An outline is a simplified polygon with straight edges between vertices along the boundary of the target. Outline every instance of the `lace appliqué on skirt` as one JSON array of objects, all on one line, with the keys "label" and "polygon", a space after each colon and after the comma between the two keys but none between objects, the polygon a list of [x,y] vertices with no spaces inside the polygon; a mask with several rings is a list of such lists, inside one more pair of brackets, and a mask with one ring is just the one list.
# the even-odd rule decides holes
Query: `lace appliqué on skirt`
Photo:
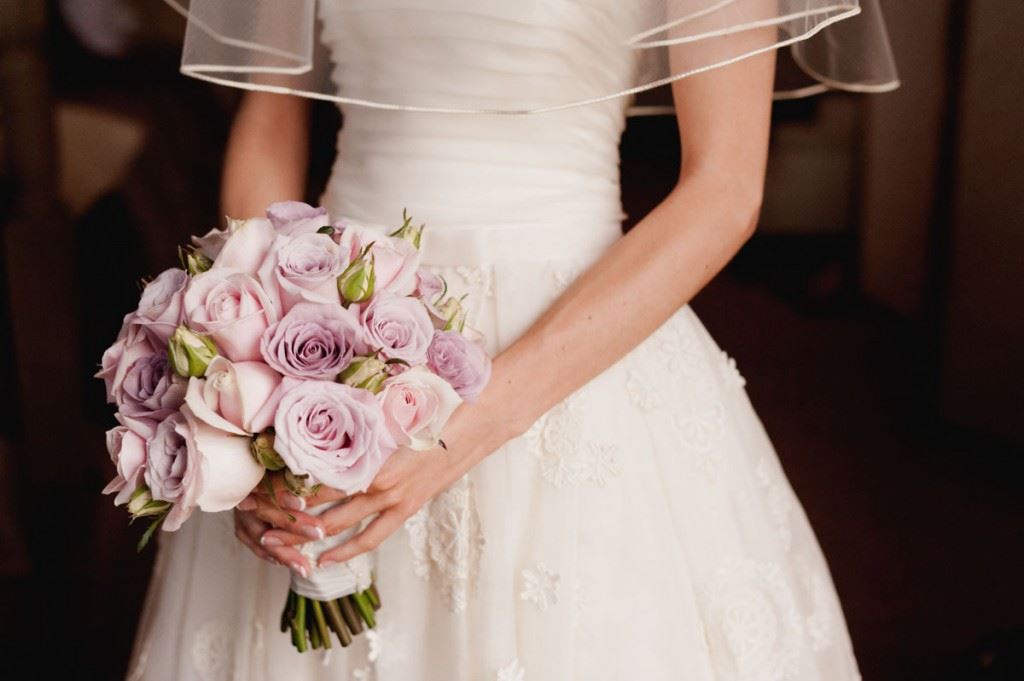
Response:
[{"label": "lace appliqu\u00e9 on skirt", "polygon": [[406,521],[405,526],[408,533],[415,574],[424,578],[437,577],[442,598],[451,612],[456,613],[464,610],[477,585],[480,561],[485,543],[484,535],[478,512],[472,482],[464,476],[450,488],[437,496]]}]

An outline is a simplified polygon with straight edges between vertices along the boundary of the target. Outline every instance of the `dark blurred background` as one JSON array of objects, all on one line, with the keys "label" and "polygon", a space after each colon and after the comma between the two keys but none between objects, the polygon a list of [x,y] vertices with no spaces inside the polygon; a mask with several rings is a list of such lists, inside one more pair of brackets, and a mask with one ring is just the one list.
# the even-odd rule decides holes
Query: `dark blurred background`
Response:
[{"label": "dark blurred background", "polygon": [[[738,359],[751,395],[830,560],[866,681],[1024,680],[1024,131],[1024,3],[1020,0],[883,0],[903,85],[896,93],[873,96],[831,95],[776,105],[766,204],[759,232],[731,265],[693,304],[719,343]],[[102,433],[112,423],[100,381],[91,378],[100,355],[138,299],[138,280],[175,263],[175,246],[219,223],[217,200],[221,157],[238,92],[189,80],[176,73],[182,21],[157,0],[0,0],[0,373],[6,405],[0,416],[0,678],[122,678],[153,554],[133,551],[139,530],[99,492],[111,474]],[[623,184],[628,214],[640,217],[672,186],[679,160],[674,122],[668,117],[632,118],[623,141]],[[339,117],[329,105],[316,105],[309,198],[315,201],[329,169]]]}]

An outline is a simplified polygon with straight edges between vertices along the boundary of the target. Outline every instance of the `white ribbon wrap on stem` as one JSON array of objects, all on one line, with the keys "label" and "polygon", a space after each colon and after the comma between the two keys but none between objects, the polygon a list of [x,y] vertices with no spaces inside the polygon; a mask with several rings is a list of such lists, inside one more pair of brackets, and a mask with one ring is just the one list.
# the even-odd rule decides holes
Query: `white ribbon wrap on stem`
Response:
[{"label": "white ribbon wrap on stem", "polygon": [[[307,579],[293,570],[291,574],[291,589],[299,595],[321,601],[328,601],[368,589],[372,583],[372,558],[367,554],[363,554],[343,563],[317,568],[317,560],[322,553],[342,544],[362,529],[362,523],[336,535],[329,536],[324,539],[307,543],[300,547],[300,551],[307,557],[312,568],[310,575]],[[322,504],[304,511],[309,515],[318,516],[345,501]]]}]

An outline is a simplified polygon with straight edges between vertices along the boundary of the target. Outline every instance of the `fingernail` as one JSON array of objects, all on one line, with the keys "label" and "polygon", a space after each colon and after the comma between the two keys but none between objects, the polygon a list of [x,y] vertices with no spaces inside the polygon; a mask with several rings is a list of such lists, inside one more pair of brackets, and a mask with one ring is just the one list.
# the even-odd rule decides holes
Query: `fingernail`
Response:
[{"label": "fingernail", "polygon": [[262,546],[277,547],[284,545],[283,541],[276,537],[267,535],[263,535],[260,539],[260,543]]},{"label": "fingernail", "polygon": [[242,501],[238,503],[237,508],[242,511],[250,511],[255,509],[257,505],[256,501],[250,497],[245,497]]},{"label": "fingernail", "polygon": [[281,503],[286,509],[294,511],[304,511],[306,507],[306,503],[304,498],[290,493],[286,493]]},{"label": "fingernail", "polygon": [[299,574],[304,578],[308,578],[309,574],[307,568],[299,562],[293,562],[289,564],[290,569]]},{"label": "fingernail", "polygon": [[306,536],[314,540],[323,540],[325,537],[325,533],[322,527],[305,525],[300,527],[301,532]]}]

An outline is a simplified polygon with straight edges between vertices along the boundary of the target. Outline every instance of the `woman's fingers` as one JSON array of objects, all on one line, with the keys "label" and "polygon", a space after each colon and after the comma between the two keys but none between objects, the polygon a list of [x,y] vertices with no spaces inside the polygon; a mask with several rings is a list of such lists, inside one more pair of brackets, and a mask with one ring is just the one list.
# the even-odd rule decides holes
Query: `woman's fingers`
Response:
[{"label": "woman's fingers", "polygon": [[284,479],[281,473],[268,474],[266,481],[253,490],[253,494],[269,500],[276,498],[279,505],[286,510],[303,512],[310,507],[346,498],[346,494],[333,488],[323,485],[318,487],[316,493],[305,497],[299,496],[291,492],[284,483]]},{"label": "woman's fingers", "polygon": [[324,524],[324,529],[328,535],[336,535],[357,524],[364,519],[382,510],[391,504],[386,494],[358,494],[347,501],[323,513],[320,517]]},{"label": "woman's fingers", "polygon": [[311,567],[308,559],[297,549],[283,544],[278,545],[273,542],[264,534],[260,544],[260,549],[269,554],[273,559],[305,577],[309,576]]},{"label": "woman's fingers", "polygon": [[259,558],[271,562],[275,562],[274,558],[261,547],[259,539],[268,526],[251,514],[236,510],[234,517],[236,538]]},{"label": "woman's fingers", "polygon": [[358,555],[374,550],[388,537],[401,527],[405,518],[396,508],[391,508],[375,519],[362,531],[337,547],[320,555],[318,563],[321,567],[347,561]]},{"label": "woman's fingers", "polygon": [[288,532],[304,536],[309,540],[317,540],[322,539],[326,536],[323,522],[318,518],[301,512],[282,509],[262,495],[250,495],[237,507],[243,511],[251,511],[266,523]]},{"label": "woman's fingers", "polygon": [[267,526],[267,529],[259,536],[257,541],[262,545],[267,546],[298,546],[310,542],[309,538],[305,536]]},{"label": "woman's fingers", "polygon": [[304,507],[301,511],[305,508],[312,507],[325,503],[339,501],[348,498],[348,495],[341,491],[322,484],[314,494],[308,496],[303,499]]}]

